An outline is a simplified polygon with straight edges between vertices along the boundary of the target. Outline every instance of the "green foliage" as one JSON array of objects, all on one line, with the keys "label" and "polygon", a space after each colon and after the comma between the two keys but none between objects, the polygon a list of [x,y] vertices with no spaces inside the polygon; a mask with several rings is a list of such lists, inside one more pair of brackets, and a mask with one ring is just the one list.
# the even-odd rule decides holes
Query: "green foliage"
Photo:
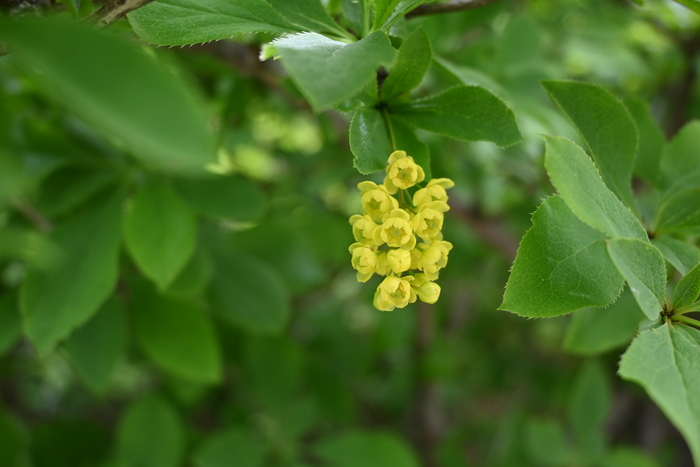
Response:
[{"label": "green foliage", "polygon": [[700,295],[700,265],[697,265],[681,279],[674,290],[672,303],[673,303],[674,308],[681,308],[690,305],[696,301]]},{"label": "green foliage", "polygon": [[700,250],[694,245],[681,241],[669,236],[662,236],[651,241],[662,253],[665,259],[670,263],[684,276],[700,262]]},{"label": "green foliage", "polygon": [[399,49],[395,63],[392,66],[389,75],[380,88],[381,99],[387,103],[407,93],[420,85],[432,62],[432,51],[429,39],[421,28],[417,29],[407,37]]},{"label": "green foliage", "polygon": [[399,467],[415,467],[419,465],[418,461],[402,441],[388,434],[380,432],[349,432],[330,438],[322,440],[316,449],[317,456],[327,462],[338,467],[358,467],[375,464],[380,465],[389,465]]},{"label": "green foliage", "polygon": [[257,221],[266,211],[267,200],[264,193],[254,184],[247,179],[239,176],[215,176],[206,178],[188,179],[180,179],[176,181],[175,186],[177,193],[189,204],[203,215],[234,221]]},{"label": "green foliage", "polygon": [[2,355],[14,346],[20,338],[22,333],[19,307],[15,296],[11,294],[7,294],[0,299],[0,355]]},{"label": "green foliage", "polygon": [[249,433],[244,430],[234,428],[214,435],[207,439],[195,456],[195,463],[196,467],[225,467],[233,465],[240,467],[259,467],[263,465],[266,450],[265,446],[252,439]]},{"label": "green foliage", "polygon": [[350,147],[355,157],[353,165],[361,174],[367,174],[386,169],[386,164],[383,155],[390,153],[392,148],[386,120],[379,110],[368,108],[361,108],[355,111],[350,125],[349,136]]}]

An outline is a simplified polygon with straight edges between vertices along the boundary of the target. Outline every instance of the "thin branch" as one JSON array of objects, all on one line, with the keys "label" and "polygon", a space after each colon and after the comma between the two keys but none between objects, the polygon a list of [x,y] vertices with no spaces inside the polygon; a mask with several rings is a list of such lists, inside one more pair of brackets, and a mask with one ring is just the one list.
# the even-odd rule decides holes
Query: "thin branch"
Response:
[{"label": "thin branch", "polygon": [[95,22],[102,27],[108,26],[124,16],[128,13],[141,7],[154,0],[107,0],[100,8],[91,15],[88,19]]},{"label": "thin branch", "polygon": [[452,0],[441,3],[432,3],[421,5],[406,15],[407,19],[415,17],[436,14],[447,13],[468,10],[494,3],[500,0]]}]

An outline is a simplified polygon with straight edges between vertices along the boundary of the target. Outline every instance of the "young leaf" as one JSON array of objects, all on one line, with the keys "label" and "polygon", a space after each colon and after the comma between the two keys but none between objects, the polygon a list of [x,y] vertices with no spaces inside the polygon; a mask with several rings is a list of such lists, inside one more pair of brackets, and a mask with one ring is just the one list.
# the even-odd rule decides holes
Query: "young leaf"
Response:
[{"label": "young leaf", "polygon": [[674,325],[669,322],[665,325],[642,333],[636,338],[623,356],[620,364],[619,373],[622,378],[639,383],[683,435],[691,451],[696,464],[700,463],[700,400],[695,396],[699,385],[700,365],[700,331],[683,325]]},{"label": "young leaf", "polygon": [[374,79],[377,69],[383,65],[390,65],[393,61],[396,53],[384,32],[376,31],[357,42],[349,44],[332,40],[316,33],[303,33],[278,39],[272,44],[280,55],[283,64],[296,84],[315,110],[319,111],[333,106],[359,93],[371,79]]},{"label": "young leaf", "polygon": [[[700,153],[697,151],[700,146],[700,121],[692,121],[683,127],[673,139],[666,144],[662,153],[660,164],[660,175],[659,184],[661,188],[667,189],[673,186],[682,180],[687,180],[689,176],[700,172]],[[688,184],[681,189],[697,187],[700,181],[694,180],[696,184]]]},{"label": "young leaf", "polygon": [[647,240],[646,233],[638,220],[606,186],[603,182],[594,164],[581,148],[573,142],[563,137],[543,136],[546,145],[545,166],[552,183],[570,208],[582,221],[614,238],[619,237],[628,237]]},{"label": "young leaf", "polygon": [[163,290],[171,283],[189,260],[195,248],[197,223],[194,213],[175,193],[170,186],[161,181],[153,179],[148,182],[134,198],[125,218],[124,227],[124,239],[130,254],[145,276],[151,279]]},{"label": "young leaf", "polygon": [[677,285],[673,294],[673,307],[677,309],[690,305],[696,301],[700,295],[700,265],[698,265],[685,275]]},{"label": "young leaf", "polygon": [[413,157],[414,161],[424,169],[426,180],[431,180],[432,174],[430,160],[430,154],[428,146],[417,137],[414,129],[394,118],[390,114],[390,121],[397,149],[405,150],[407,154]]},{"label": "young leaf", "polygon": [[543,85],[551,98],[572,122],[586,144],[601,173],[606,185],[630,208],[636,206],[631,190],[630,180],[635,161],[635,155],[637,148],[637,133],[634,121],[622,103],[608,92],[599,86],[571,81],[542,81]]},{"label": "young leaf", "polygon": [[635,335],[639,324],[644,318],[643,313],[636,302],[632,293],[627,288],[620,297],[611,305],[605,308],[587,308],[575,311],[566,331],[562,346],[565,351],[580,355],[592,355],[601,354],[628,344]]},{"label": "young leaf", "polygon": [[401,0],[372,0],[374,8],[374,14],[373,29],[380,29],[385,22]]},{"label": "young leaf", "polygon": [[490,141],[501,147],[509,146],[518,142],[522,139],[513,113],[504,102],[485,89],[477,86],[457,86],[437,95],[404,104],[395,105],[390,108],[392,116],[412,126],[463,141]]},{"label": "young leaf", "polygon": [[0,357],[13,347],[19,340],[21,336],[21,323],[19,309],[15,293],[7,293],[0,298]]},{"label": "young leaf", "polygon": [[249,432],[242,429],[232,428],[220,433],[218,433],[208,438],[194,456],[194,465],[197,467],[261,467],[264,462],[267,449],[265,445],[255,441]]},{"label": "young leaf", "polygon": [[212,309],[228,322],[241,327],[249,332],[271,334],[280,332],[286,324],[290,314],[288,293],[285,284],[275,270],[253,257],[240,253],[229,255],[218,255],[211,281],[209,293]]},{"label": "young leaf", "polygon": [[353,165],[362,175],[380,171],[385,169],[392,147],[387,125],[383,116],[378,110],[365,107],[356,110],[350,124],[349,137],[350,147],[354,155]]},{"label": "young leaf", "polygon": [[199,170],[214,158],[215,140],[203,105],[193,89],[183,80],[136,45],[106,32],[77,23],[33,19],[18,21],[1,20],[0,25],[0,40],[7,42],[26,66],[27,71],[50,92],[78,114],[124,142],[134,155],[150,165],[173,171]]},{"label": "young leaf", "polygon": [[665,143],[665,137],[658,125],[651,117],[648,103],[639,99],[632,98],[625,100],[625,104],[636,124],[639,141],[637,148],[635,160],[634,173],[654,185],[658,178],[661,153]]},{"label": "young leaf", "polygon": [[238,221],[256,221],[262,216],[267,207],[267,198],[260,188],[249,180],[239,176],[214,176],[208,178],[186,179],[179,179],[175,181],[175,188],[179,195],[189,204],[201,213],[205,215]]},{"label": "young leaf", "polygon": [[185,446],[185,431],[182,423],[178,415],[171,405],[159,396],[152,395],[133,403],[127,408],[119,422],[116,437],[116,454],[119,461],[119,466],[128,467],[178,467],[181,463]]},{"label": "young leaf", "polygon": [[347,432],[333,437],[320,440],[316,445],[315,450],[316,455],[330,465],[341,467],[389,466],[396,467],[418,467],[419,463],[417,458],[408,445],[401,439],[387,433],[377,432],[357,432]]},{"label": "young leaf", "polygon": [[333,20],[319,0],[268,0],[272,7],[290,21],[300,26],[305,30],[338,34],[339,30],[344,35],[342,28]]},{"label": "young leaf", "polygon": [[662,310],[665,303],[666,269],[663,257],[657,248],[645,241],[629,238],[610,239],[607,246],[608,251],[613,262],[627,282],[639,306],[648,318],[655,319]]},{"label": "young leaf", "polygon": [[202,310],[188,302],[177,300],[159,295],[145,284],[141,284],[134,293],[133,316],[135,334],[140,345],[154,362],[167,371],[180,377],[197,382],[206,383],[215,383],[221,380],[222,368],[221,354],[217,336],[210,318]]},{"label": "young leaf", "polygon": [[127,343],[127,323],[123,306],[117,298],[112,296],[89,321],[72,333],[65,343],[65,348],[76,369],[92,391],[98,394],[104,393],[110,381],[111,376],[119,360],[124,354]]},{"label": "young leaf", "polygon": [[24,317],[25,332],[40,352],[45,353],[74,329],[89,319],[112,293],[117,280],[121,214],[121,196],[112,195],[93,206],[87,211],[56,228],[52,235],[57,251],[51,248],[37,258],[36,262],[28,268],[26,279],[21,290],[21,306]]},{"label": "young leaf", "polygon": [[291,23],[274,10],[266,0],[239,0],[235,2],[224,0],[210,0],[205,3],[195,0],[159,0],[132,11],[127,15],[133,29],[140,38],[155,45],[167,46],[186,45],[225,39],[244,34],[264,32],[278,35],[299,32],[304,28]]},{"label": "young leaf", "polygon": [[398,52],[397,58],[390,70],[390,74],[384,82],[381,88],[381,100],[387,102],[408,92],[415,88],[421,83],[431,64],[432,60],[432,51],[429,39],[426,33],[420,28],[418,28],[406,38]]},{"label": "young leaf", "polygon": [[581,222],[571,211],[560,197],[554,196],[545,200],[532,217],[533,226],[524,236],[517,254],[506,289],[501,309],[529,317],[547,317],[565,314],[583,307],[604,306],[614,301],[622,291],[623,279],[606,253],[603,234]]},{"label": "young leaf", "polygon": [[696,246],[673,238],[669,236],[661,236],[651,241],[662,253],[665,259],[670,263],[683,275],[685,275],[700,262],[700,251]]}]

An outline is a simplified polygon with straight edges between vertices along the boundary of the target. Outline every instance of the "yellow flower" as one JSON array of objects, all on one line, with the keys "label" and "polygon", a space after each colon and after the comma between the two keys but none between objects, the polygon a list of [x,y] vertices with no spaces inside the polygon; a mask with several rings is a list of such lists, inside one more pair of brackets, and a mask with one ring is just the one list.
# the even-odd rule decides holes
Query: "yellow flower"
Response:
[{"label": "yellow flower", "polygon": [[406,271],[410,268],[411,264],[411,252],[407,250],[403,249],[396,249],[388,251],[387,256],[387,260],[389,268],[395,273],[399,274]]},{"label": "yellow flower", "polygon": [[405,211],[401,209],[395,209],[385,216],[383,223],[379,228],[374,231],[374,241],[378,246],[386,242],[389,247],[396,248],[402,248],[408,250],[415,248],[416,240],[410,220],[410,215]]},{"label": "yellow flower", "polygon": [[373,236],[375,230],[378,226],[372,219],[370,216],[354,215],[350,217],[349,221],[352,226],[353,235],[356,241],[366,245],[372,246],[374,245]]},{"label": "yellow flower", "polygon": [[448,199],[446,191],[454,186],[454,182],[452,180],[445,178],[441,178],[439,179],[432,179],[425,188],[420,189],[413,195],[413,204],[417,207],[428,204],[434,201],[439,201],[446,203]]},{"label": "yellow flower", "polygon": [[425,274],[415,274],[414,279],[411,284],[412,287],[416,292],[421,301],[432,304],[438,300],[441,290],[439,285],[429,280],[428,279]]},{"label": "yellow flower", "polygon": [[411,276],[406,276],[401,278],[390,276],[385,278],[383,282],[378,287],[374,299],[374,306],[381,311],[391,311],[395,308],[403,308],[409,303],[415,302],[417,296],[410,283],[414,278]]},{"label": "yellow flower", "polygon": [[440,232],[442,228],[444,219],[443,213],[450,209],[446,203],[439,201],[435,201],[421,207],[419,211],[412,220],[412,226],[415,233],[426,241],[432,241]]},{"label": "yellow flower", "polygon": [[369,215],[372,220],[379,223],[385,215],[392,210],[399,207],[397,200],[390,195],[387,189],[384,185],[379,185],[370,181],[365,181],[358,184],[361,194],[361,201],[364,214]]},{"label": "yellow flower", "polygon": [[377,254],[377,268],[376,273],[380,275],[385,276],[389,274],[390,270],[388,262],[387,251],[379,251],[375,254]]},{"label": "yellow flower", "polygon": [[423,250],[419,262],[419,267],[424,273],[428,280],[436,280],[439,276],[438,272],[447,264],[449,251],[452,249],[452,244],[445,241],[436,241],[426,246],[420,246]]},{"label": "yellow flower", "polygon": [[352,267],[357,270],[357,280],[360,282],[366,282],[374,273],[377,269],[378,263],[376,253],[370,248],[360,243],[354,243],[349,248],[349,250],[352,255]]},{"label": "yellow flower", "polygon": [[384,180],[384,184],[387,190],[390,194],[394,194],[400,189],[406,189],[411,187],[424,180],[425,174],[422,168],[416,164],[411,156],[407,156],[405,151],[394,151],[389,158],[389,164],[386,170],[386,176]]}]

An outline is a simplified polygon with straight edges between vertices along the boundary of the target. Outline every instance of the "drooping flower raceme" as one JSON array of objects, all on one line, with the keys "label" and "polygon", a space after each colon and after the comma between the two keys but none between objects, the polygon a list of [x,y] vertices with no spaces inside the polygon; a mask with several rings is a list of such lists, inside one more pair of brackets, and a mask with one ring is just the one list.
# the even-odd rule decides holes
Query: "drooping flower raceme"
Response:
[{"label": "drooping flower raceme", "polygon": [[375,274],[386,276],[375,292],[374,305],[377,309],[388,312],[419,300],[428,303],[434,303],[438,300],[441,289],[434,281],[438,279],[440,270],[445,267],[452,244],[443,240],[442,233],[445,212],[449,210],[447,190],[455,185],[449,178],[432,179],[423,187],[417,187],[425,178],[424,169],[403,151],[395,151],[389,156],[384,185],[366,181],[359,184],[362,208],[362,214],[353,215],[350,219],[355,243],[350,246],[353,267],[357,272],[357,281],[366,282]]}]

